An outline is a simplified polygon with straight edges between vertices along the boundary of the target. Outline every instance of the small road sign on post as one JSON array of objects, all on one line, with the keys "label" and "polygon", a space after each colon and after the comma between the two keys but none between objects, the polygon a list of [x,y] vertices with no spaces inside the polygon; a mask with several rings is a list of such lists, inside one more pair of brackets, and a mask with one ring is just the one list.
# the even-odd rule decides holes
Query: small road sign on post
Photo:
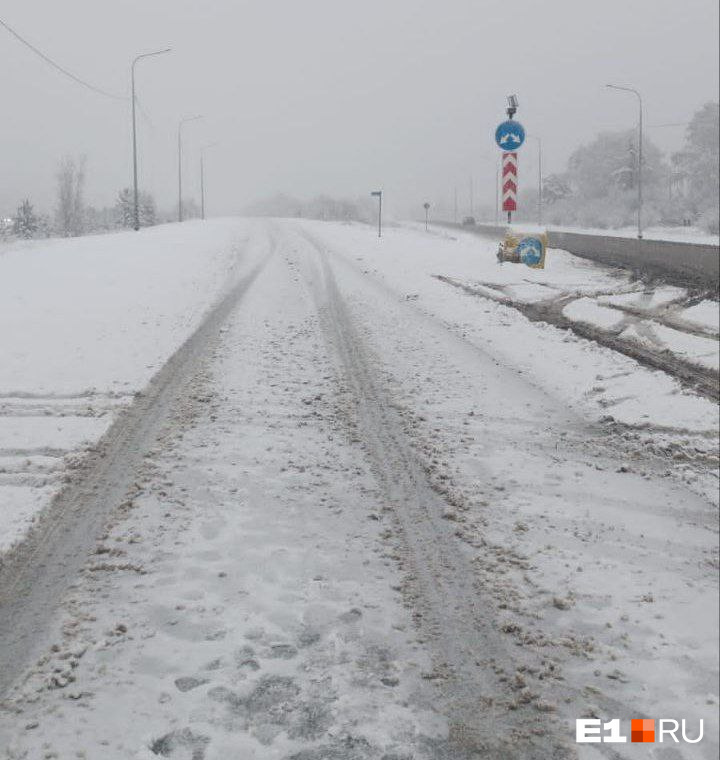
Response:
[{"label": "small road sign on post", "polygon": [[428,229],[428,214],[430,206],[431,205],[427,202],[426,201],[423,205],[425,212],[425,230],[427,233]]},{"label": "small road sign on post", "polygon": [[516,249],[520,262],[525,264],[533,268],[544,268],[545,254],[545,237],[528,236],[520,240]]},{"label": "small road sign on post", "polygon": [[497,126],[495,133],[495,140],[499,148],[503,151],[502,162],[502,205],[503,211],[507,211],[508,217],[508,223],[511,223],[512,214],[517,208],[517,192],[518,172],[517,151],[523,144],[526,138],[524,127],[518,122],[513,119],[518,107],[518,98],[511,94],[508,98],[508,107],[506,111],[508,119]]},{"label": "small road sign on post", "polygon": [[505,152],[502,157],[502,205],[503,211],[508,211],[508,222],[511,222],[511,213],[517,209],[517,154],[513,152]]},{"label": "small road sign on post", "polygon": [[379,203],[378,210],[378,237],[381,238],[382,230],[382,189],[377,191],[371,191],[370,195],[378,198]]},{"label": "small road sign on post", "polygon": [[522,146],[525,140],[525,131],[522,125],[514,120],[510,119],[503,122],[496,128],[495,139],[498,147],[504,151],[515,151]]}]

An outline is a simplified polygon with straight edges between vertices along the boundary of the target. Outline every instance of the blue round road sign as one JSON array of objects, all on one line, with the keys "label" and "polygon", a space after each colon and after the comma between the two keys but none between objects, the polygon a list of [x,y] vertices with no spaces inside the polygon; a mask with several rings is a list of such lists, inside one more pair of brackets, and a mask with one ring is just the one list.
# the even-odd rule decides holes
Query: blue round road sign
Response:
[{"label": "blue round road sign", "polygon": [[519,122],[512,120],[507,120],[499,125],[496,130],[495,137],[498,147],[507,152],[511,152],[516,150],[521,147],[525,140],[525,131],[523,127]]},{"label": "blue round road sign", "polygon": [[516,249],[520,259],[520,262],[532,266],[536,265],[541,261],[542,255],[542,242],[538,238],[532,237],[526,237],[519,242]]}]

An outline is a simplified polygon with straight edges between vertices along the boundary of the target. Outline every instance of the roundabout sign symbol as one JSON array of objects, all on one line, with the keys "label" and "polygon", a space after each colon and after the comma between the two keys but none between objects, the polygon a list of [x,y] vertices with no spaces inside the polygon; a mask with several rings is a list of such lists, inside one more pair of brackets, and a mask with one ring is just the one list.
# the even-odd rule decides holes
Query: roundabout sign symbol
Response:
[{"label": "roundabout sign symbol", "polygon": [[535,267],[542,263],[543,255],[543,242],[538,238],[529,236],[522,239],[518,244],[516,249],[520,262],[532,267]]},{"label": "roundabout sign symbol", "polygon": [[499,148],[505,151],[510,152],[515,151],[522,146],[525,140],[525,131],[522,125],[516,121],[511,119],[503,122],[496,128],[495,137],[496,142]]}]

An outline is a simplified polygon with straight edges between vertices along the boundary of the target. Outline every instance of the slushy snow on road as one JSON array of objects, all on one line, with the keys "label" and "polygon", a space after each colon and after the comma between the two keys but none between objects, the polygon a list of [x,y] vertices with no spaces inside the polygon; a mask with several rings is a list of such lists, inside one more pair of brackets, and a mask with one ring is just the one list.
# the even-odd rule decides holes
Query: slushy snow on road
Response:
[{"label": "slushy snow on road", "polygon": [[[427,760],[599,758],[603,753],[574,745],[576,717],[676,716],[678,706],[705,721],[704,743],[677,747],[675,757],[717,757],[717,408],[707,373],[717,366],[717,331],[705,299],[689,306],[687,292],[638,283],[625,274],[552,250],[545,271],[495,262],[496,241],[409,226],[389,228],[380,241],[366,225],[280,220],[226,220],[159,227],[147,232],[14,247],[0,253],[0,328],[7,337],[0,375],[0,558],[0,601],[7,613],[0,625],[0,756],[9,760],[37,758],[242,760]],[[617,744],[615,758],[651,757],[632,744]]]}]

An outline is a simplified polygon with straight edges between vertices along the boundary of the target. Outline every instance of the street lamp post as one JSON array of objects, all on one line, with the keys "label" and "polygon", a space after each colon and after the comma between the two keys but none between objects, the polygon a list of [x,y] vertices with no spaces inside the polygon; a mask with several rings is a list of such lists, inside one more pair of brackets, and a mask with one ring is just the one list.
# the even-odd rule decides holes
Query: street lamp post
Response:
[{"label": "street lamp post", "polygon": [[206,217],[205,210],[205,191],[204,168],[204,151],[215,146],[219,143],[212,143],[202,147],[200,151],[200,179],[201,201],[201,217],[204,221]]},{"label": "street lamp post", "polygon": [[201,114],[181,119],[178,126],[178,221],[183,222],[182,185],[182,128],[185,123],[198,120],[203,118]]},{"label": "street lamp post", "polygon": [[376,190],[378,191],[373,191],[369,194],[373,197],[377,197],[379,202],[378,211],[378,238],[381,238],[382,232],[382,190]]},{"label": "street lamp post", "polygon": [[427,233],[428,229],[428,216],[429,212],[430,204],[429,202],[425,202],[423,205],[425,212],[425,230]]},{"label": "street lamp post", "polygon": [[643,158],[643,111],[642,98],[640,92],[634,88],[609,84],[606,87],[633,93],[638,99],[639,110],[638,131],[638,211],[637,224],[638,230],[637,235],[638,239],[642,239],[643,235],[642,228],[643,184],[642,172]]},{"label": "street lamp post", "polygon": [[137,55],[132,62],[131,69],[132,128],[133,162],[133,226],[135,231],[138,231],[140,226],[139,212],[138,171],[137,147],[136,106],[135,83],[135,68],[137,63],[142,59],[153,56],[164,54],[170,52],[170,48]]}]

